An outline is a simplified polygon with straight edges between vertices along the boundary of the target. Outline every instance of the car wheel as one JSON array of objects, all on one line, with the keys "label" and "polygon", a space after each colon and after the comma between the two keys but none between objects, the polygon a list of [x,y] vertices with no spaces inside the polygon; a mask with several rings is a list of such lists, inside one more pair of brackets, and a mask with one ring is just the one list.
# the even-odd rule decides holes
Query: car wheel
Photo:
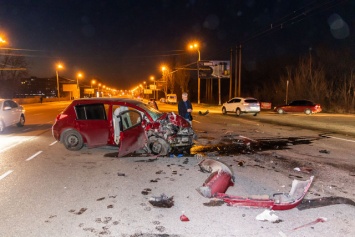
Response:
[{"label": "car wheel", "polygon": [[25,123],[25,119],[24,115],[21,115],[20,120],[17,124],[18,127],[23,127]]},{"label": "car wheel", "polygon": [[0,121],[0,133],[4,132],[5,128],[5,125],[3,121]]},{"label": "car wheel", "polygon": [[226,114],[227,112],[225,107],[223,107],[222,110],[222,114]]},{"label": "car wheel", "polygon": [[304,113],[308,115],[309,115],[313,112],[309,109],[305,109]]},{"label": "car wheel", "polygon": [[259,113],[254,113],[253,117],[254,116],[257,116],[258,114]]},{"label": "car wheel", "polygon": [[148,146],[152,153],[156,155],[165,156],[170,152],[171,148],[170,146],[164,139],[155,137],[150,137],[149,139]]},{"label": "car wheel", "polygon": [[66,149],[73,151],[76,151],[81,149],[82,148],[84,144],[83,139],[80,133],[74,130],[70,130],[70,131],[65,132],[63,136],[63,143]]},{"label": "car wheel", "polygon": [[241,111],[238,107],[236,110],[236,115],[239,116],[241,115]]},{"label": "car wheel", "polygon": [[280,108],[277,110],[278,114],[283,114],[284,112],[284,110]]}]

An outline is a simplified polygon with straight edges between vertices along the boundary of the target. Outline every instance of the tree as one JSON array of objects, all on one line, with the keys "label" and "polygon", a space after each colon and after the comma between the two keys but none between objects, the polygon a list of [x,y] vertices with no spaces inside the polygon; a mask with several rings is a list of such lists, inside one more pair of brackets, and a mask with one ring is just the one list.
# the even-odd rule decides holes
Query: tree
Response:
[{"label": "tree", "polygon": [[25,57],[21,55],[13,53],[11,50],[7,50],[1,57],[0,62],[0,81],[2,86],[0,88],[0,97],[7,98],[12,98],[14,95],[20,83],[20,79],[27,76],[28,74],[26,69],[28,68],[28,64]]}]

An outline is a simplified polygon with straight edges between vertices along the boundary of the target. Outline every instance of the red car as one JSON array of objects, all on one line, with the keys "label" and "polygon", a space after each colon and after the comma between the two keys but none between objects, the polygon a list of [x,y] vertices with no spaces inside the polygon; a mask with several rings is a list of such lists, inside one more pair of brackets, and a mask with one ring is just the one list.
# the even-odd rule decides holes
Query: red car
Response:
[{"label": "red car", "polygon": [[292,112],[301,112],[306,114],[309,115],[313,113],[317,113],[322,111],[321,105],[320,104],[316,104],[310,101],[306,100],[296,100],[291,102],[287,105],[276,106],[274,109],[274,111],[280,114]]},{"label": "red car", "polygon": [[186,120],[173,112],[169,113],[163,113],[137,100],[118,98],[91,98],[74,100],[63,112],[58,115],[52,128],[52,133],[55,139],[61,142],[69,150],[80,150],[85,144],[89,147],[94,147],[106,145],[110,145],[118,147],[120,157],[138,150],[143,150],[148,153],[158,154],[163,156],[175,151],[182,152],[189,152],[193,142],[194,131]]}]

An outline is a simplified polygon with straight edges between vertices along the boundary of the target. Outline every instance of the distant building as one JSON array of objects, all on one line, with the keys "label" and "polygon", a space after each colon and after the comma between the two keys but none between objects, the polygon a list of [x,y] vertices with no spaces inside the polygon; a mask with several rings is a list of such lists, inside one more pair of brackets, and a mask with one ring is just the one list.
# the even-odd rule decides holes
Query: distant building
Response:
[{"label": "distant building", "polygon": [[[57,97],[57,82],[56,77],[47,78],[43,78],[31,77],[29,78],[24,78],[20,80],[20,84],[16,92],[16,97],[19,98],[24,98],[28,97],[41,96],[49,98],[52,97]],[[70,95],[68,93],[63,91],[63,84],[76,84],[76,81],[69,79],[61,77],[59,77],[59,83],[60,93],[61,97],[65,97]]]}]

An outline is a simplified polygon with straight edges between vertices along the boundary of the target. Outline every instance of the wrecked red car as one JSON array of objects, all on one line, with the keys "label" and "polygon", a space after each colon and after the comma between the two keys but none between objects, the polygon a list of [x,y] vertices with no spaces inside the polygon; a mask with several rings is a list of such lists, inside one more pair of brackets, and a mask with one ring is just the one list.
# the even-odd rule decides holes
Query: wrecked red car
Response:
[{"label": "wrecked red car", "polygon": [[193,142],[194,131],[192,129],[190,124],[182,117],[172,112],[168,113],[161,112],[137,100],[120,98],[91,98],[74,100],[67,108],[56,117],[52,130],[54,138],[64,144],[67,149],[72,151],[79,150],[85,145],[90,148],[107,145],[117,146],[119,151],[118,156],[121,157],[136,151],[141,150],[147,153],[151,153],[164,156],[172,152],[189,152]]}]

